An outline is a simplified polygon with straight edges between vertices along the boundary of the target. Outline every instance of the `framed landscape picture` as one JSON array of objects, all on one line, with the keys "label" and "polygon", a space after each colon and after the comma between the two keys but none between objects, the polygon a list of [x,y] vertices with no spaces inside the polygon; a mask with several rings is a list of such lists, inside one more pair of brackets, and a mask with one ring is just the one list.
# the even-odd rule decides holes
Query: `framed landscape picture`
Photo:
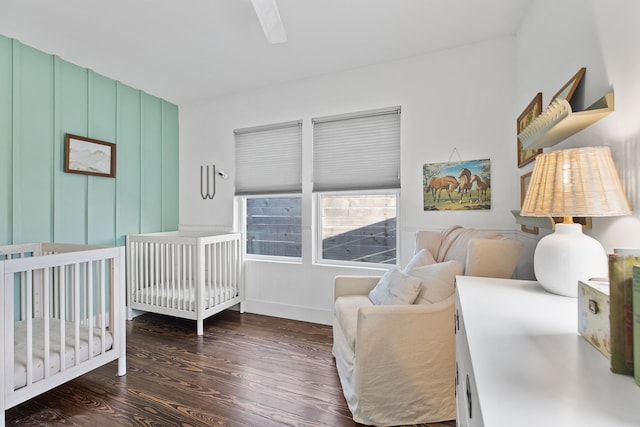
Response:
[{"label": "framed landscape picture", "polygon": [[70,173],[109,177],[115,177],[116,165],[116,145],[112,143],[101,141],[95,139],[69,134],[65,134],[65,152],[64,171]]},{"label": "framed landscape picture", "polygon": [[[540,91],[527,106],[517,119],[517,134],[519,135],[542,111],[542,94]],[[519,168],[531,162],[536,158],[538,154],[542,153],[543,149],[533,149],[525,150],[522,145],[522,143],[518,137],[517,139],[517,148],[518,166]]]}]

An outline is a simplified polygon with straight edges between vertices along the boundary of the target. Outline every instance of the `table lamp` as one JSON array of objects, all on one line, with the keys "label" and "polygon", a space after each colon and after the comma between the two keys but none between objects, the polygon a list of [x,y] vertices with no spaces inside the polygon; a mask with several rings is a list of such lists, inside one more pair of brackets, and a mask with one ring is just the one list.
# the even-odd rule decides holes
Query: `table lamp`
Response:
[{"label": "table lamp", "polygon": [[545,290],[557,294],[572,297],[577,297],[577,280],[587,280],[594,277],[608,277],[608,264],[606,251],[598,241],[582,233],[582,226],[573,222],[572,217],[617,216],[631,214],[631,210],[611,155],[609,147],[583,147],[553,151],[541,154],[537,158],[521,211],[522,216],[551,217],[564,217],[563,223],[555,224],[555,232],[542,238],[538,243],[534,255],[534,271],[536,278]]}]

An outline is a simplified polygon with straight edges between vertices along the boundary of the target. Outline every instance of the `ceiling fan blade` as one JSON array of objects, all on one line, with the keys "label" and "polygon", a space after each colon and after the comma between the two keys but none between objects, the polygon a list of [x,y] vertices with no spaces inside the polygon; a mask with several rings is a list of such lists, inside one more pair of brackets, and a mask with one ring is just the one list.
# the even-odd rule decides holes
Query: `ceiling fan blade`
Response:
[{"label": "ceiling fan blade", "polygon": [[283,43],[287,41],[287,36],[282,22],[280,16],[277,5],[275,0],[252,0],[252,3],[267,39],[271,44]]}]

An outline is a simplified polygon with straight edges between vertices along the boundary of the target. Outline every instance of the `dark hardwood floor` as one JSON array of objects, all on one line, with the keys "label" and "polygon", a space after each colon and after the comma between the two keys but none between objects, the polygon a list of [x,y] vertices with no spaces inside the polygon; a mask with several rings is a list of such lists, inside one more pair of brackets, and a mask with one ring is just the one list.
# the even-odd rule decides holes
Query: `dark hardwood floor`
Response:
[{"label": "dark hardwood floor", "polygon": [[[7,426],[252,426],[355,426],[342,394],[331,352],[331,327],[327,326],[243,313],[228,310],[205,321],[205,336],[196,337],[195,322],[146,313],[127,324],[127,376],[116,377],[116,362],[109,364],[7,411],[6,416]],[[455,421],[429,425],[435,427],[455,426]]]}]

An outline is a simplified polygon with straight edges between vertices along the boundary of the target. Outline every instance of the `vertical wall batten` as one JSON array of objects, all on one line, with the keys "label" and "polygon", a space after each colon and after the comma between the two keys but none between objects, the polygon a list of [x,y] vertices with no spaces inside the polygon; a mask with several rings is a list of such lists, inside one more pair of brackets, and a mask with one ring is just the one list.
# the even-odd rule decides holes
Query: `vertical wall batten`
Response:
[{"label": "vertical wall batten", "polygon": [[10,39],[0,38],[0,183],[7,183],[4,185],[0,184],[0,244],[9,244],[12,240],[12,175],[13,175],[12,166],[13,108],[13,44]]},{"label": "vertical wall batten", "polygon": [[[86,135],[89,137],[94,137],[93,120],[94,122],[93,99],[94,99],[93,82],[94,72],[87,72],[87,81],[86,88],[87,92],[86,103],[87,114],[86,131]],[[87,182],[85,200],[85,214],[86,218],[85,227],[85,243],[89,242],[90,234],[90,225],[92,214],[90,199],[90,197],[93,187],[94,177],[90,176],[86,177]]]},{"label": "vertical wall batten", "polygon": [[87,196],[88,190],[87,175],[68,174],[63,171],[64,157],[64,136],[66,132],[78,135],[87,135],[87,100],[88,96],[87,85],[88,78],[87,70],[56,58],[58,74],[58,89],[56,93],[56,105],[58,128],[54,133],[55,148],[54,173],[57,190],[54,195],[55,240],[61,242],[83,244],[87,242]]},{"label": "vertical wall batten", "polygon": [[[139,178],[140,180],[139,185],[140,189],[139,210],[142,214],[144,207],[144,201],[142,196],[145,194],[146,189],[143,177],[145,176],[145,164],[143,160],[144,157],[145,141],[146,132],[145,134],[145,100],[144,95],[140,90],[139,94],[140,102],[139,106],[140,110],[139,115],[140,119],[139,136],[139,168],[140,174]],[[144,232],[144,226],[143,215],[141,214],[138,219],[138,229]]]},{"label": "vertical wall batten", "polygon": [[12,191],[11,195],[12,215],[12,242],[20,241],[21,236],[16,223],[13,219],[20,217],[21,204],[17,195],[22,192],[21,183],[18,174],[20,153],[21,151],[21,144],[16,144],[15,141],[21,141],[19,121],[20,121],[21,96],[20,87],[21,80],[20,67],[21,63],[19,54],[20,48],[20,43],[13,39],[12,48],[12,62],[13,68],[12,72],[13,76],[12,85],[13,102],[12,115]]},{"label": "vertical wall batten", "polygon": [[[53,57],[54,63],[54,107],[53,134],[58,136],[61,132],[61,82],[60,59],[57,55]],[[54,219],[60,215],[61,205],[58,200],[58,197],[61,193],[61,186],[60,179],[54,174],[52,181],[53,189],[53,215],[51,215],[51,226],[52,232],[51,241],[55,242],[58,235],[57,228]],[[53,165],[60,164],[63,160],[61,150],[56,150],[55,143],[56,138],[54,138],[53,155]]]},{"label": "vertical wall batten", "polygon": [[[87,195],[88,213],[87,220],[88,240],[93,243],[105,245],[114,245],[115,213],[113,208],[117,191],[115,180],[111,178],[88,176],[90,190]],[[116,156],[119,147],[116,130],[117,124],[116,113],[116,86],[115,82],[89,70],[89,102],[88,133],[90,137],[116,144]],[[116,163],[116,179],[118,179],[118,167]]]}]

